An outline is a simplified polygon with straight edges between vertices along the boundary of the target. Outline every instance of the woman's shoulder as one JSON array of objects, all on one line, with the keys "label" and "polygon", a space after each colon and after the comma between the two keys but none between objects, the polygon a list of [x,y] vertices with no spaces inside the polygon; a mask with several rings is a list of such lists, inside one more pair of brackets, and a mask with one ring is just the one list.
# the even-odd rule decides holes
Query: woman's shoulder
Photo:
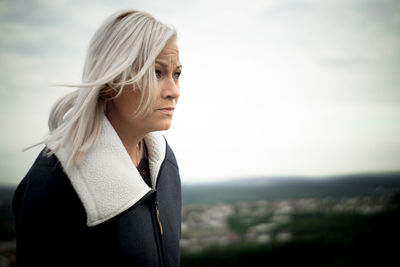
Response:
[{"label": "woman's shoulder", "polygon": [[46,155],[44,148],[39,154],[31,167],[16,189],[14,196],[14,204],[25,202],[25,203],[29,202],[32,207],[48,208],[55,207],[64,203],[73,202],[72,199],[78,198],[69,180],[62,167],[60,162],[54,154],[50,156]]},{"label": "woman's shoulder", "polygon": [[54,185],[65,182],[65,180],[68,180],[66,175],[59,160],[57,158],[55,154],[49,155],[46,154],[46,148],[44,148],[39,154],[29,170],[23,179],[22,182],[33,184]]},{"label": "woman's shoulder", "polygon": [[48,258],[51,259],[61,250],[70,248],[71,243],[68,238],[79,240],[77,236],[86,226],[86,215],[81,203],[55,155],[47,156],[43,150],[38,156],[30,169],[18,186],[14,194],[12,205],[14,215],[18,246],[24,248],[20,250],[19,257],[26,260],[48,260],[41,257],[45,254],[44,248],[54,254]]},{"label": "woman's shoulder", "polygon": [[179,167],[174,153],[172,149],[168,143],[166,139],[165,138],[166,144],[166,154],[165,158],[166,160],[177,168],[179,169]]}]

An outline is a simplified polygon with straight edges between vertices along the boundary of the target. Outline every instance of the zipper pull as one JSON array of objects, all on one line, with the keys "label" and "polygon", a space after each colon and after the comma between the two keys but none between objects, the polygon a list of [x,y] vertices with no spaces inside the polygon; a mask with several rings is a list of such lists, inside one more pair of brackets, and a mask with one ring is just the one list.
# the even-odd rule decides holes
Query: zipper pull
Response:
[{"label": "zipper pull", "polygon": [[163,235],[163,230],[159,215],[158,202],[157,200],[155,203],[156,211],[156,215],[160,230],[161,235]]}]

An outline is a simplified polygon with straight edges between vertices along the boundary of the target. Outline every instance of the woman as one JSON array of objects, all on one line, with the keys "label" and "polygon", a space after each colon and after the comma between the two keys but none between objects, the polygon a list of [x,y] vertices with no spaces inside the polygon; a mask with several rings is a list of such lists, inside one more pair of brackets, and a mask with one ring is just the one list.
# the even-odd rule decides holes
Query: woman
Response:
[{"label": "woman", "polygon": [[87,53],[83,74],[83,82],[77,90],[63,97],[54,105],[49,118],[49,136],[41,143],[46,145],[16,190],[13,202],[17,237],[17,264],[25,266],[97,266],[178,266],[181,216],[181,192],[178,165],[171,149],[162,134],[154,131],[166,130],[170,127],[173,113],[179,97],[179,77],[181,70],[175,30],[157,21],[148,14],[132,10],[125,10],[114,14],[105,21],[92,38]]}]

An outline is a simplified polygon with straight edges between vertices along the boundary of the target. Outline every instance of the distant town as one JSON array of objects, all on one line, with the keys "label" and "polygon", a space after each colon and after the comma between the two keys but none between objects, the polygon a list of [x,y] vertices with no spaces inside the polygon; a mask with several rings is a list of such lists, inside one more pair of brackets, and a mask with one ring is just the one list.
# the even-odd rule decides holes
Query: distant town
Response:
[{"label": "distant town", "polygon": [[229,204],[219,204],[211,206],[190,205],[183,208],[183,214],[181,248],[183,252],[197,252],[207,247],[215,245],[225,245],[237,242],[250,241],[248,242],[267,243],[272,241],[285,242],[291,240],[292,234],[286,227],[291,223],[295,214],[306,214],[313,213],[317,214],[336,213],[346,213],[367,215],[384,211],[388,205],[389,197],[382,195],[378,197],[367,196],[342,198],[336,199],[327,197],[325,198],[308,198],[293,200],[268,201],[264,200],[245,202],[240,202]]}]

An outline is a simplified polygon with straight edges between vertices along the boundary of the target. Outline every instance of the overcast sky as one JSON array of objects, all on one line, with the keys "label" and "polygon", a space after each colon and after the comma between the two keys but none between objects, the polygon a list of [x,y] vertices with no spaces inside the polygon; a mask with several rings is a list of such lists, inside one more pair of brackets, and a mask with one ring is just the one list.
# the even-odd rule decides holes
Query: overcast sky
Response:
[{"label": "overcast sky", "polygon": [[177,157],[183,183],[218,181],[241,177],[288,175],[305,175],[315,177],[338,174],[400,170],[400,1],[342,0],[322,1],[316,0],[178,1],[134,1],[0,0],[0,120],[2,127],[0,134],[0,183],[17,184],[25,175],[42,147],[21,153],[23,148],[40,140],[47,132],[48,113],[55,100],[72,89],[51,86],[58,83],[79,83],[86,48],[93,33],[105,18],[121,8],[133,8],[149,12],[161,21],[175,26],[178,32],[181,62],[183,66],[180,101],[174,116],[173,126],[165,134]]}]

